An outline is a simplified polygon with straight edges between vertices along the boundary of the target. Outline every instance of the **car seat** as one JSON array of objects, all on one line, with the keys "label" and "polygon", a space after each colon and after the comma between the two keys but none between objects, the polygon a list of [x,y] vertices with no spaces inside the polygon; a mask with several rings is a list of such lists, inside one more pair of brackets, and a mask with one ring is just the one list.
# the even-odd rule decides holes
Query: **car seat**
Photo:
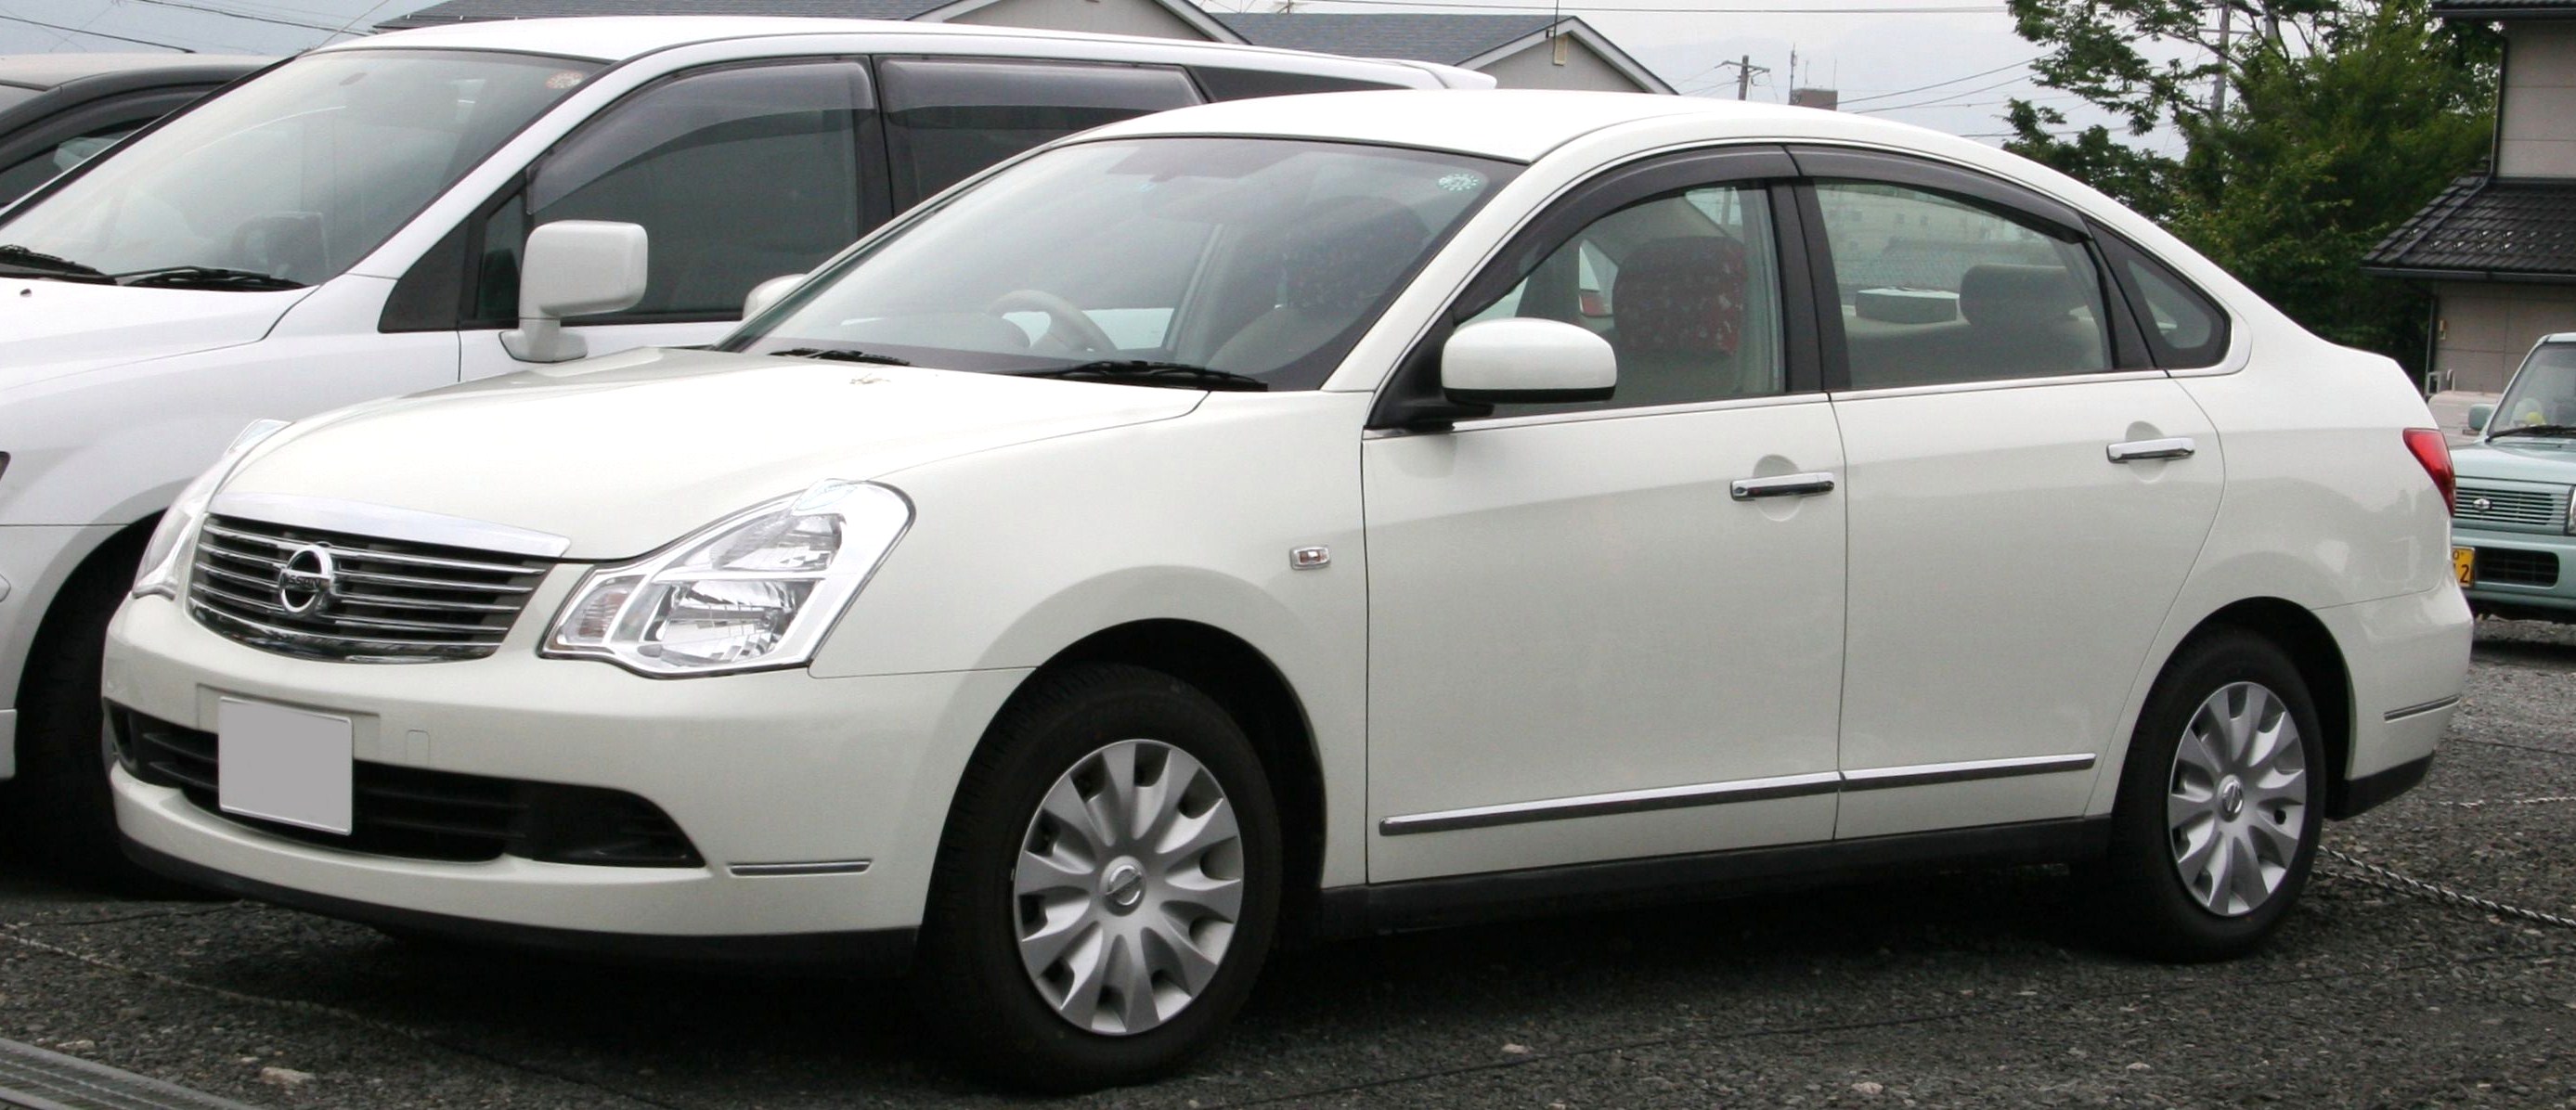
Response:
[{"label": "car seat", "polygon": [[1217,349],[1207,364],[1213,368],[1254,375],[1276,370],[1316,350],[1351,326],[1366,309],[1388,294],[1421,253],[1430,233],[1426,225],[1406,206],[1377,196],[1349,195],[1316,202],[1280,225],[1275,296],[1269,309],[1254,317]]},{"label": "car seat", "polygon": [[1647,243],[1624,258],[1613,282],[1611,305],[1616,323],[1612,338],[1619,374],[1615,396],[1622,405],[1675,404],[1745,395],[1758,387],[1744,379],[1741,355],[1748,277],[1746,252],[1740,241],[1722,232],[1717,234],[1659,239]]}]

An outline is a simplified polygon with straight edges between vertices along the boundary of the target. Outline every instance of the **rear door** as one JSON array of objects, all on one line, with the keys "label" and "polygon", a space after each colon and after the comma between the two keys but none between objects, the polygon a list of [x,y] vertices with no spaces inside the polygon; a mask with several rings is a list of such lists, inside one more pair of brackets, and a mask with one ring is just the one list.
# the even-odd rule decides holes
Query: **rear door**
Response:
[{"label": "rear door", "polygon": [[2079,215],[1998,180],[1892,157],[1800,150],[1815,227],[1828,378],[1848,460],[1849,590],[1840,750],[1845,781],[1836,835],[1843,838],[2077,816],[2085,806],[2135,676],[2212,523],[2221,491],[2220,446],[2211,426],[2178,384],[2150,365],[2144,342]]}]

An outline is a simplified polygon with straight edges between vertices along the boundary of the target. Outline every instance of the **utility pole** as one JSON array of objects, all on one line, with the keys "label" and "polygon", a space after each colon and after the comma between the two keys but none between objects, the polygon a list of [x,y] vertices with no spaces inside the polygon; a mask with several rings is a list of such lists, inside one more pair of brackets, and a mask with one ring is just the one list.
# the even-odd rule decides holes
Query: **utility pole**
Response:
[{"label": "utility pole", "polygon": [[1720,63],[1716,68],[1720,69],[1733,68],[1737,70],[1738,100],[1748,100],[1751,81],[1755,74],[1767,74],[1771,72],[1768,67],[1756,66],[1751,63],[1749,54],[1745,54],[1737,61]]},{"label": "utility pole", "polygon": [[2228,47],[2231,31],[2233,6],[2231,0],[2218,0],[2220,18],[2218,30],[2217,73],[2213,81],[2210,113],[2213,118],[2222,117],[2225,111],[2228,80]]}]

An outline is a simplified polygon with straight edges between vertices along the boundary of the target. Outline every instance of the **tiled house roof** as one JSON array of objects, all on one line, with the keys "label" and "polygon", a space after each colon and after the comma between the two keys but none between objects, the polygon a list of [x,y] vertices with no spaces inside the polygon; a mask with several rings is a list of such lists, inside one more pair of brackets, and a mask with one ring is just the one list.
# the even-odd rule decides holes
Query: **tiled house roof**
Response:
[{"label": "tiled house roof", "polygon": [[2433,0],[2431,7],[2434,14],[2442,18],[2472,20],[2522,19],[2576,19],[2576,0]]},{"label": "tiled house roof", "polygon": [[2363,260],[2366,269],[2383,275],[2478,280],[2535,281],[2576,281],[2576,180],[2496,180],[2481,175],[2458,178],[2429,205],[2392,232]]}]

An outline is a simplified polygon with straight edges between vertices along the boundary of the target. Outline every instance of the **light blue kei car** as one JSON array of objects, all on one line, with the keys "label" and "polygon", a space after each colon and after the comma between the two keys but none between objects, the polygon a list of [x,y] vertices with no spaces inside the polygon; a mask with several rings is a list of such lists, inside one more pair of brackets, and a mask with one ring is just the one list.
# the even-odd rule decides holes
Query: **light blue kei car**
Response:
[{"label": "light blue kei car", "polygon": [[2530,352],[2496,405],[2473,406],[2468,430],[2481,436],[2477,443],[2453,452],[2457,478],[2453,562],[2473,609],[2485,614],[2576,622],[2576,575],[2562,574],[2562,565],[2576,561],[2576,516],[2571,516],[2571,489],[2576,489],[2576,331],[2545,336]]}]

